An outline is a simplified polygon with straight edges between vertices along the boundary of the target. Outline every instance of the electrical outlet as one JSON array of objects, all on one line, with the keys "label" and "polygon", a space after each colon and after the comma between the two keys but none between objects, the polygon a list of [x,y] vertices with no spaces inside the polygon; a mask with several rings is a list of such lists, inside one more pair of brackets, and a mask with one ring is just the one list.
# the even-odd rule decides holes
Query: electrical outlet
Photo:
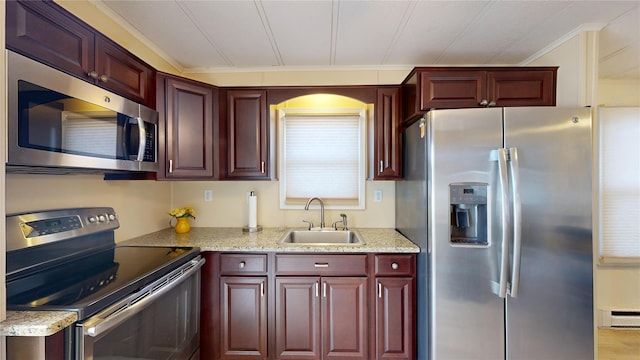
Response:
[{"label": "electrical outlet", "polygon": [[212,190],[208,189],[205,189],[204,192],[204,201],[207,202],[211,202],[212,200]]},{"label": "electrical outlet", "polygon": [[382,202],[383,194],[382,190],[375,190],[374,193],[374,202]]}]

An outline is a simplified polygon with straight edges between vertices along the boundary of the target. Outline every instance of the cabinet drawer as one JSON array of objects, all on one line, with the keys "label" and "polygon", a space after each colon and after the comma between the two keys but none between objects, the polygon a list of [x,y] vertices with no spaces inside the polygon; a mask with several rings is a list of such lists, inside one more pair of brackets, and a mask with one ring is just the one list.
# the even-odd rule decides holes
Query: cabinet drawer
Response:
[{"label": "cabinet drawer", "polygon": [[276,255],[276,275],[339,275],[343,276],[350,275],[356,275],[367,276],[367,255]]},{"label": "cabinet drawer", "polygon": [[220,254],[220,269],[221,275],[247,275],[266,274],[267,270],[267,256],[264,254]]},{"label": "cabinet drawer", "polygon": [[406,254],[403,255],[399,254],[391,254],[387,255],[375,255],[375,275],[394,276],[413,276],[415,272],[414,267],[414,255]]}]

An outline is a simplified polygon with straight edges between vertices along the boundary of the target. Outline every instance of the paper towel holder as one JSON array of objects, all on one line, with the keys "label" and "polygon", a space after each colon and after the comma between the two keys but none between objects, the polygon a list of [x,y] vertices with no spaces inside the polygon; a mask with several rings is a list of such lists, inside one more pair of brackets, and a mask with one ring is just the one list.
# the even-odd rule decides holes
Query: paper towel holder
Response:
[{"label": "paper towel holder", "polygon": [[243,228],[243,232],[250,232],[248,233],[258,232],[262,230],[261,226],[257,225],[257,198],[254,191],[250,191],[248,199],[249,207],[249,218],[248,225]]}]

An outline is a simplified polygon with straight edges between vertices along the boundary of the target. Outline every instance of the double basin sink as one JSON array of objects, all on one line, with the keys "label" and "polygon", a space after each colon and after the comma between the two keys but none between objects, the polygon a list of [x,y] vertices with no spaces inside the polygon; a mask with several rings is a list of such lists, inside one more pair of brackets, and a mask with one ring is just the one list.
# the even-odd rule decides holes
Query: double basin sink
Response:
[{"label": "double basin sink", "polygon": [[286,231],[284,235],[280,238],[280,243],[286,245],[322,246],[341,245],[349,245],[353,246],[364,245],[365,243],[360,234],[357,230],[342,230],[326,229],[311,230],[307,230],[293,229]]}]

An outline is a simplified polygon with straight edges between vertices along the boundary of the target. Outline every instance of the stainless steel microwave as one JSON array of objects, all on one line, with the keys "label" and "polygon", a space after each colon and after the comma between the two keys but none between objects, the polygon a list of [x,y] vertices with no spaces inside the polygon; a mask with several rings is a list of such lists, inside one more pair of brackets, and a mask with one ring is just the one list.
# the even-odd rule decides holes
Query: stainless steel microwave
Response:
[{"label": "stainless steel microwave", "polygon": [[157,161],[158,113],[154,110],[103,89],[97,86],[18,54],[7,50],[8,84],[7,171],[28,171],[35,168],[40,172],[49,169],[53,172],[66,170],[77,171],[87,170],[102,171],[139,171],[154,172],[158,169]]}]

